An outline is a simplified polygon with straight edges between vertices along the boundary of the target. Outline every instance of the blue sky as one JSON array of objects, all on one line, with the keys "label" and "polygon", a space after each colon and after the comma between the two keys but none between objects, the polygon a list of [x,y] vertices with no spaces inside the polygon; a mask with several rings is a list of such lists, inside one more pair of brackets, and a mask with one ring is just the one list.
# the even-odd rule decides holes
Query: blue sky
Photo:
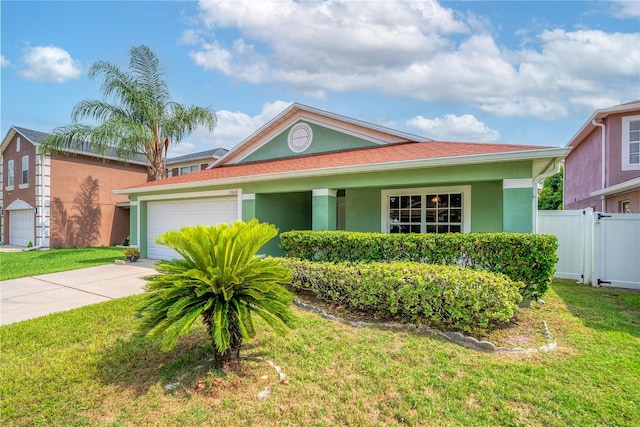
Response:
[{"label": "blue sky", "polygon": [[71,108],[83,99],[101,99],[100,78],[88,80],[87,69],[94,61],[105,60],[127,70],[130,48],[144,43],[157,53],[174,101],[190,105],[208,106],[217,112],[218,126],[212,134],[197,131],[171,150],[173,156],[218,147],[231,148],[292,103],[296,102],[438,140],[494,142],[556,146],[564,146],[595,110],[640,98],[640,1],[533,1],[267,1],[18,1],[4,0],[0,3],[1,23],[1,131],[3,138],[12,125],[45,132],[70,123]]}]

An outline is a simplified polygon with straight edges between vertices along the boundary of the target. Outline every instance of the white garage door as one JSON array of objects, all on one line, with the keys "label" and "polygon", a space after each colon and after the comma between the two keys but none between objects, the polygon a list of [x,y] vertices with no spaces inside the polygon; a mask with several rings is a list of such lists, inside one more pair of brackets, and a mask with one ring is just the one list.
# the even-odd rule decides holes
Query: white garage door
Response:
[{"label": "white garage door", "polygon": [[154,242],[155,237],[160,235],[169,230],[179,229],[186,226],[192,226],[198,224],[210,226],[222,223],[232,223],[238,219],[238,208],[237,196],[231,197],[222,197],[206,199],[156,202],[149,202],[147,206],[147,257],[151,259],[170,259],[180,257],[175,251]]},{"label": "white garage door", "polygon": [[9,211],[10,223],[10,239],[9,241],[10,245],[22,246],[26,247],[30,241],[35,245],[34,216],[34,209],[27,209],[25,210],[15,210]]}]

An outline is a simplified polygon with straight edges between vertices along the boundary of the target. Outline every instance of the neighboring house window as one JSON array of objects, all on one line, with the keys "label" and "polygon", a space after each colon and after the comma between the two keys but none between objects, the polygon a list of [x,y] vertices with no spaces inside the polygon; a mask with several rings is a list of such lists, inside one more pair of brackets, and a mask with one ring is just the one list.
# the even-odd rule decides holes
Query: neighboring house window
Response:
[{"label": "neighboring house window", "polygon": [[620,202],[620,212],[623,213],[631,213],[630,200],[625,200]]},{"label": "neighboring house window", "polygon": [[19,152],[21,148],[21,138],[19,137],[17,137],[16,142],[16,152]]},{"label": "neighboring house window", "polygon": [[194,165],[190,166],[184,166],[179,169],[179,174],[181,175],[186,174],[200,170],[200,165]]},{"label": "neighboring house window", "polygon": [[640,116],[634,116],[630,117],[623,117],[622,122],[622,170],[631,170],[640,169]]},{"label": "neighboring house window", "polygon": [[14,185],[14,160],[12,159],[8,161],[8,187],[13,187]]},{"label": "neighboring house window", "polygon": [[29,157],[27,156],[23,156],[22,159],[22,184],[28,184],[29,182]]},{"label": "neighboring house window", "polygon": [[382,231],[392,233],[457,233],[470,231],[470,186],[459,187],[393,190],[386,190],[382,191],[383,207],[383,214]]}]

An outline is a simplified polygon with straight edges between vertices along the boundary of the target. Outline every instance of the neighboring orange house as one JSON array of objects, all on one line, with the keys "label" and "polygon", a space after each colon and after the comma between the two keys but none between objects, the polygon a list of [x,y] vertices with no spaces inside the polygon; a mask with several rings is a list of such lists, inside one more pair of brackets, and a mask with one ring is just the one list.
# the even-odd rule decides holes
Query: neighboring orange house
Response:
[{"label": "neighboring orange house", "polygon": [[30,244],[46,248],[66,248],[122,244],[129,233],[129,204],[126,196],[114,194],[112,190],[146,182],[147,170],[144,159],[131,160],[126,164],[114,156],[103,157],[89,151],[70,152],[70,155],[38,156],[38,145],[45,133],[17,127],[11,127],[0,146],[0,240],[2,244],[26,247]]},{"label": "neighboring orange house", "polygon": [[564,178],[564,210],[591,208],[595,211],[614,213],[640,213],[640,100],[631,102],[595,111],[566,146],[572,149],[565,159]]}]

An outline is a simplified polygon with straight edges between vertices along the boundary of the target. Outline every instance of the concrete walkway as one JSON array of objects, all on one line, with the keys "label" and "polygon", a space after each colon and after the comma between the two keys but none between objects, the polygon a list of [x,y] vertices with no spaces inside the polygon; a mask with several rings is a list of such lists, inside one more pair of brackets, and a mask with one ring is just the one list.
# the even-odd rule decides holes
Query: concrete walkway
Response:
[{"label": "concrete walkway", "polygon": [[0,325],[4,325],[88,305],[143,292],[145,283],[144,277],[156,272],[153,260],[140,260],[135,263],[113,264],[10,280],[0,282]]}]

